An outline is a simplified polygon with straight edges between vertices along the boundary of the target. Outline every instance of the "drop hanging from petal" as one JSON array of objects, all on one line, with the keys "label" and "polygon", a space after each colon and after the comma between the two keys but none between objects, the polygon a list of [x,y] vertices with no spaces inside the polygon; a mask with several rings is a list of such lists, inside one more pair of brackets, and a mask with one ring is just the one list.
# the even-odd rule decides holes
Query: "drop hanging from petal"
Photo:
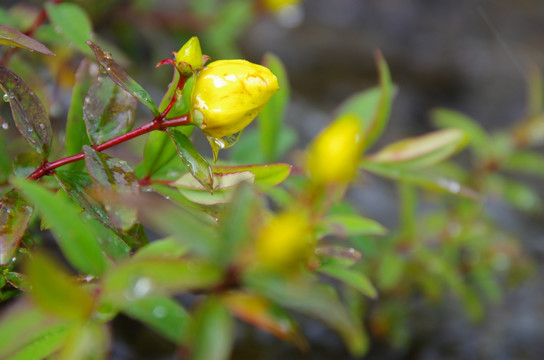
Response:
[{"label": "drop hanging from petal", "polygon": [[218,155],[218,151],[229,148],[236,144],[242,133],[242,130],[240,132],[233,134],[217,138],[216,137],[206,136],[206,137],[209,142],[213,152],[214,158],[214,163],[217,162]]}]

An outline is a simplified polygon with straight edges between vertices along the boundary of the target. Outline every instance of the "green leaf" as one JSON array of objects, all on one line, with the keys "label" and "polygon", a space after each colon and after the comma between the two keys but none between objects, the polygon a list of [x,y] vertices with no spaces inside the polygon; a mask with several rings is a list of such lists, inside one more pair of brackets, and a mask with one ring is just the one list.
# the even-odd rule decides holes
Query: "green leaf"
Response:
[{"label": "green leaf", "polygon": [[83,117],[89,138],[93,144],[99,144],[107,141],[124,134],[132,128],[135,118],[135,113],[137,102],[130,94],[114,84],[109,78],[100,76],[96,80],[89,89],[88,93],[83,105]]},{"label": "green leaf", "polygon": [[392,83],[388,67],[381,53],[377,51],[376,56],[376,61],[380,78],[380,86],[354,95],[345,101],[339,108],[337,117],[347,114],[353,114],[359,117],[362,122],[363,131],[365,135],[365,149],[373,145],[383,132],[388,122],[395,90],[394,86]]},{"label": "green leaf", "polygon": [[210,297],[200,304],[195,313],[192,332],[194,337],[191,343],[192,345],[191,360],[225,360],[229,360],[234,338],[234,322],[227,308],[215,297]]},{"label": "green leaf", "polygon": [[63,269],[51,259],[43,255],[35,254],[27,265],[27,272],[29,283],[31,287],[31,295],[36,303],[46,311],[67,319],[75,319],[84,321],[90,316],[93,305],[93,300],[90,294],[81,287],[76,284]]},{"label": "green leaf", "polygon": [[380,262],[377,274],[377,282],[380,288],[385,290],[393,288],[401,281],[402,276],[405,269],[405,260],[398,254],[389,252],[383,255]]},{"label": "green leaf", "polygon": [[335,245],[320,245],[315,248],[315,253],[319,258],[322,264],[332,265],[342,267],[349,267],[355,264],[362,258],[362,254],[358,251],[353,248],[348,248],[343,246]]},{"label": "green leaf", "polygon": [[36,40],[22,33],[15,29],[5,26],[0,26],[0,45],[7,45],[20,47],[31,51],[35,51],[47,55],[54,56],[55,54],[50,51],[47,47]]},{"label": "green leaf", "polygon": [[[100,73],[97,65],[84,58],[81,62],[75,74],[75,79],[70,106],[67,117],[65,141],[66,155],[70,156],[81,152],[84,145],[90,145],[89,139],[87,135],[83,112],[84,102],[91,85],[96,82]],[[74,170],[83,168],[83,163],[78,161],[67,165],[69,168]]]},{"label": "green leaf", "polygon": [[189,172],[203,187],[211,191],[214,187],[214,181],[212,169],[208,162],[206,161],[194,147],[188,137],[180,131],[173,129],[167,129],[168,134],[174,143],[178,154]]},{"label": "green leaf", "polygon": [[326,216],[323,222],[324,232],[321,236],[325,236],[329,234],[335,234],[348,237],[362,235],[385,235],[387,231],[383,226],[374,220],[355,214],[334,214]]},{"label": "green leaf", "polygon": [[53,4],[51,1],[44,4],[48,17],[55,28],[55,31],[61,35],[72,44],[85,54],[90,53],[85,42],[92,38],[92,25],[90,19],[82,8],[78,5],[74,3],[67,3]]},{"label": "green leaf", "polygon": [[100,47],[91,41],[87,41],[87,45],[91,48],[97,60],[100,65],[111,79],[124,90],[132,95],[150,109],[154,116],[159,116],[160,113],[157,107],[148,93],[119,66],[113,59],[110,53],[101,49]]},{"label": "green leaf", "polygon": [[456,111],[445,109],[435,109],[430,114],[432,123],[436,126],[443,128],[452,128],[459,129],[469,136],[470,140],[470,145],[474,151],[480,158],[484,157],[488,157],[491,147],[491,142],[489,137],[483,127],[475,121],[462,113]]},{"label": "green leaf", "polygon": [[48,331],[41,334],[41,336],[35,338],[33,342],[28,344],[15,354],[9,357],[9,360],[43,360],[57,351],[66,341],[68,333],[68,328],[63,325],[52,327]]},{"label": "green leaf", "polygon": [[[254,129],[244,130],[244,133],[236,145],[230,152],[230,159],[236,163],[241,164],[262,164],[267,162],[264,155],[261,151],[257,151],[260,147],[260,133]],[[276,152],[276,157],[281,158],[290,149],[296,144],[298,137],[297,132],[292,128],[288,127],[284,127],[278,140]]]},{"label": "green leaf", "polygon": [[269,68],[273,74],[277,77],[280,89],[277,93],[273,95],[261,112],[258,119],[260,139],[261,150],[267,162],[271,162],[278,159],[278,147],[279,139],[282,133],[282,125],[285,115],[286,108],[289,100],[290,93],[290,89],[285,68],[283,64],[279,58],[271,53],[266,53],[263,60],[263,65]]},{"label": "green leaf", "polygon": [[220,174],[214,174],[213,181],[214,186],[211,193],[207,188],[205,188],[189,174],[184,175],[174,182],[170,183],[171,186],[177,187],[183,196],[195,203],[205,205],[213,205],[229,203],[233,198],[237,186],[244,182],[254,183],[254,174],[248,171],[243,171],[243,172]]},{"label": "green leaf", "polygon": [[542,199],[538,191],[527,185],[517,181],[496,174],[486,177],[485,185],[485,189],[489,192],[497,195],[516,208],[523,211],[532,212],[537,212],[543,208],[543,204]]},{"label": "green leaf", "polygon": [[501,162],[501,168],[505,170],[537,176],[544,177],[544,156],[541,154],[533,151],[527,150],[518,150],[511,154],[508,158]]},{"label": "green leaf", "polygon": [[269,186],[273,186],[278,184],[285,180],[290,174],[292,167],[291,165],[283,163],[277,163],[273,164],[253,165],[223,166],[214,166],[212,171],[216,174],[231,174],[241,172],[249,171],[255,176],[254,180],[256,185]]},{"label": "green leaf", "polygon": [[71,203],[61,198],[59,198],[38,184],[33,182],[17,180],[14,182],[21,190],[24,196],[31,202],[32,202],[38,211],[46,220],[51,225],[51,229],[54,234],[63,253],[67,259],[75,268],[83,273],[88,274],[99,275],[104,271],[106,264],[97,240],[93,236],[92,231],[86,223],[80,218],[78,209]]},{"label": "green leaf", "polygon": [[0,265],[6,265],[10,263],[28,226],[33,210],[29,203],[15,190],[10,190],[0,201]]},{"label": "green leaf", "polygon": [[190,324],[191,318],[184,308],[178,302],[166,296],[153,296],[139,299],[129,303],[121,310],[127,315],[145,324],[174,343],[179,344],[183,343],[187,337],[187,331]]},{"label": "green leaf", "polygon": [[174,293],[197,289],[205,289],[218,284],[222,277],[222,273],[215,265],[198,260],[160,259],[145,259],[133,259],[119,264],[110,270],[103,281],[103,294],[104,298],[122,308],[124,304],[132,302],[150,295]]},{"label": "green leaf", "polygon": [[166,132],[162,131],[154,131],[149,134],[144,149],[143,159],[141,166],[142,177],[151,177],[156,172],[160,170],[168,164],[177,154],[176,148]]},{"label": "green leaf", "polygon": [[428,167],[440,162],[458,152],[467,144],[469,137],[464,131],[457,129],[443,129],[426,134],[421,136],[405,139],[385,147],[378,152],[367,157],[366,161],[389,164],[394,164],[398,167],[403,167],[416,169],[424,167]]},{"label": "green leaf", "polygon": [[178,240],[172,237],[171,237],[160,240],[156,240],[139,249],[133,257],[135,259],[179,259],[183,256],[189,251],[188,246],[182,243]]},{"label": "green leaf", "polygon": [[58,359],[84,359],[103,360],[108,359],[110,343],[110,333],[108,325],[92,321],[79,324],[70,328],[66,336],[65,344],[58,354]]},{"label": "green leaf", "polygon": [[279,304],[321,320],[340,334],[353,356],[362,356],[368,348],[368,340],[358,319],[353,319],[338,299],[337,295],[323,288],[310,277],[301,275],[296,277],[281,277],[276,274],[271,274],[252,272],[246,274],[245,282],[250,289],[262,295]]},{"label": "green leaf", "polygon": [[124,231],[128,231],[136,222],[136,209],[124,204],[120,204],[118,199],[112,198],[112,193],[122,196],[137,195],[139,191],[138,179],[128,164],[124,161],[107,154],[101,153],[88,146],[84,146],[85,162],[90,176],[98,189],[104,191],[103,201],[110,219],[116,227]]},{"label": "green leaf", "polygon": [[18,130],[28,143],[45,159],[48,155],[50,150],[52,130],[46,110],[42,103],[35,94],[21,78],[9,70],[0,66],[0,87],[5,93],[5,99],[8,99],[12,111],[13,119]]},{"label": "green leaf", "polygon": [[321,266],[317,268],[319,272],[334,278],[346,284],[359,291],[364,295],[369,297],[373,299],[377,298],[378,294],[376,289],[366,275],[359,271],[348,269],[338,266],[326,264],[322,264]]}]

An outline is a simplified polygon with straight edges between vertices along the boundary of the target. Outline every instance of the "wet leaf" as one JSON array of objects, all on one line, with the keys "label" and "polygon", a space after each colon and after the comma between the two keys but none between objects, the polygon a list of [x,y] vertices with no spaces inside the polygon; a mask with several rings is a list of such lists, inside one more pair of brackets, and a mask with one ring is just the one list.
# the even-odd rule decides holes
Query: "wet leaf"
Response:
[{"label": "wet leaf", "polygon": [[189,249],[188,246],[182,243],[178,240],[172,237],[168,238],[154,241],[139,249],[133,257],[133,258],[138,259],[179,259],[188,252]]},{"label": "wet leaf", "polygon": [[357,115],[362,122],[365,138],[364,143],[366,149],[373,145],[383,132],[387,124],[395,91],[394,85],[392,84],[388,66],[380,52],[376,52],[376,59],[380,80],[380,84],[379,88],[375,88],[353,95],[340,106],[337,117],[347,114],[352,114]]},{"label": "wet leaf", "polygon": [[33,151],[27,151],[18,153],[12,161],[13,173],[17,176],[22,178],[26,178],[42,164],[43,160],[39,154]]},{"label": "wet leaf", "polygon": [[100,47],[91,41],[87,41],[87,44],[91,49],[100,65],[106,72],[106,73],[113,81],[127,92],[131,94],[151,110],[154,116],[159,116],[160,112],[148,93],[119,66],[113,59],[110,53],[101,49]]},{"label": "wet leaf", "polygon": [[58,359],[64,360],[79,359],[105,360],[109,358],[110,337],[108,325],[92,321],[79,324],[70,328],[66,336],[65,343],[58,355]]},{"label": "wet leaf", "polygon": [[97,275],[101,274],[105,268],[105,261],[97,240],[94,238],[92,230],[88,226],[79,216],[79,211],[74,204],[56,196],[43,187],[34,182],[16,180],[15,183],[21,190],[24,196],[31,202],[50,225],[53,232],[63,253],[67,259],[75,268],[83,273]]},{"label": "wet leaf", "polygon": [[67,319],[72,319],[85,320],[90,316],[93,305],[93,300],[90,294],[81,287],[76,284],[62,268],[51,259],[43,255],[35,254],[27,264],[26,271],[31,289],[31,295],[36,303],[46,311]]},{"label": "wet leaf", "polygon": [[283,64],[279,58],[271,53],[266,53],[263,60],[263,65],[270,69],[273,74],[277,77],[280,89],[268,102],[259,115],[258,123],[259,127],[261,150],[267,162],[275,161],[279,156],[278,147],[279,139],[282,133],[281,131],[286,109],[289,99],[290,93],[290,89],[285,68]]},{"label": "wet leaf", "polygon": [[124,134],[132,128],[135,118],[135,113],[137,102],[132,96],[116,85],[108,77],[98,77],[89,89],[88,93],[83,105],[83,117],[86,127],[88,136],[93,144],[99,144],[107,141]]},{"label": "wet leaf", "polygon": [[334,264],[335,266],[348,267],[353,265],[359,261],[362,257],[362,253],[352,248],[347,248],[342,246],[334,245],[321,245],[316,247],[315,254],[319,257],[322,264]]},{"label": "wet leaf", "polygon": [[290,315],[281,308],[268,300],[258,295],[240,291],[229,292],[221,296],[221,300],[229,309],[234,314],[239,318],[261,329],[271,333],[280,339],[291,342],[298,346],[301,350],[306,350],[308,346],[296,323]]},{"label": "wet leaf", "polygon": [[287,278],[274,274],[255,272],[247,273],[245,280],[249,289],[270,299],[279,304],[321,320],[340,334],[353,356],[360,356],[365,353],[368,346],[368,340],[358,319],[352,318],[334,293],[328,291],[315,282],[313,278],[302,276]]},{"label": "wet leaf", "polygon": [[334,234],[347,237],[362,235],[383,235],[387,233],[387,230],[380,224],[374,220],[355,214],[333,214],[327,216],[322,223],[324,231],[323,236],[330,234]]},{"label": "wet leaf", "polygon": [[217,284],[222,279],[222,273],[215,265],[197,260],[161,259],[134,259],[126,261],[109,270],[103,282],[103,295],[105,299],[121,307],[125,304],[151,295],[177,293],[189,290],[208,288]]},{"label": "wet leaf", "polygon": [[224,204],[229,203],[232,199],[237,185],[244,182],[254,183],[254,174],[248,171],[241,172],[226,174],[214,174],[213,189],[212,193],[206,188],[205,188],[189,174],[184,175],[169,185],[176,187],[181,193],[185,197],[189,200],[195,203],[205,205],[211,205]]},{"label": "wet leaf", "polygon": [[414,169],[431,166],[442,161],[458,152],[468,143],[469,137],[463,130],[449,128],[432,132],[421,136],[405,139],[387,146],[376,153],[367,157],[365,161],[370,161],[379,163],[394,164],[398,167],[414,168]]},{"label": "wet leaf", "polygon": [[274,164],[252,165],[228,166],[214,166],[212,171],[216,174],[231,174],[248,171],[252,173],[255,177],[254,180],[256,185],[271,186],[277,185],[286,179],[290,174],[292,167],[291,165],[283,163],[276,163]]},{"label": "wet leaf", "polygon": [[0,202],[0,265],[6,265],[10,263],[28,226],[33,210],[32,206],[14,189],[4,195]]},{"label": "wet leaf", "polygon": [[162,131],[154,131],[149,134],[144,148],[143,161],[141,164],[142,177],[151,177],[156,172],[160,170],[164,167],[177,155],[176,148],[166,132]]},{"label": "wet leaf", "polygon": [[22,33],[15,29],[5,26],[0,26],[0,45],[7,45],[20,47],[31,51],[35,51],[47,55],[54,56],[55,54],[50,51],[46,46],[34,39]]},{"label": "wet leaf", "polygon": [[366,296],[373,299],[377,298],[377,290],[367,276],[361,272],[356,270],[349,269],[331,264],[323,264],[316,270],[324,274],[336,279],[348,285],[357,290]]},{"label": "wet leaf", "polygon": [[28,280],[26,276],[20,273],[14,272],[8,272],[6,273],[5,274],[5,278],[8,283],[15,288],[19,290],[25,291],[29,291],[30,287]]},{"label": "wet leaf", "polygon": [[194,147],[188,137],[178,130],[172,129],[167,129],[168,134],[174,143],[177,151],[185,166],[191,175],[205,188],[209,190],[212,190],[214,186],[214,181],[212,169],[208,163]]},{"label": "wet leaf", "polygon": [[147,325],[154,330],[176,344],[181,344],[186,340],[188,327],[190,326],[191,317],[183,307],[176,301],[166,296],[153,296],[143,298],[127,303],[122,311],[129,316]]},{"label": "wet leaf", "polygon": [[[84,145],[91,145],[88,138],[83,114],[83,108],[85,99],[92,84],[96,82],[100,74],[98,66],[86,59],[81,61],[75,75],[75,79],[70,106],[67,118],[66,129],[66,139],[65,144],[67,157],[81,152]],[[83,169],[83,162],[75,162],[68,165],[69,169]]]},{"label": "wet leaf", "polygon": [[191,342],[192,348],[190,360],[207,360],[211,359],[218,360],[229,360],[234,338],[234,322],[227,308],[215,297],[208,297],[197,309],[194,318],[194,326],[192,330],[193,338]]},{"label": "wet leaf", "polygon": [[48,16],[57,33],[61,35],[82,52],[88,54],[89,52],[86,41],[92,38],[92,25],[90,19],[82,8],[78,5],[74,3],[66,3],[54,4],[50,2],[44,4]]},{"label": "wet leaf", "polygon": [[[132,170],[126,162],[110,155],[98,152],[88,146],[83,147],[87,169],[94,183],[98,187],[97,191],[103,189],[107,192],[112,192],[122,196],[138,194],[139,190],[138,180]],[[126,231],[132,227],[136,222],[136,210],[127,205],[121,204],[115,198],[107,197],[111,200],[103,199],[105,207],[110,219],[118,229]]]},{"label": "wet leaf", "polygon": [[0,66],[0,87],[5,93],[4,99],[8,100],[12,111],[13,119],[18,130],[25,139],[43,158],[47,158],[50,150],[51,140],[51,127],[48,115],[44,106],[35,94],[21,78],[9,70]]}]

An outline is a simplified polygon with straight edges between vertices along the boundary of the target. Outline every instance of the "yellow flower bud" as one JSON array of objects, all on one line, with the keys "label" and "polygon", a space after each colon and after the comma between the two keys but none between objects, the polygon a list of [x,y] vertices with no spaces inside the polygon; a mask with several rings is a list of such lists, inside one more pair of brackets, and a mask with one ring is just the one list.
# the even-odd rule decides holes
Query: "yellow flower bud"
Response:
[{"label": "yellow flower bud", "polygon": [[308,259],[313,249],[314,245],[310,237],[310,225],[306,215],[302,212],[298,211],[288,211],[275,216],[261,229],[257,239],[257,251],[258,259],[261,265],[267,268],[284,271],[288,271],[294,269]]},{"label": "yellow flower bud", "polygon": [[194,122],[199,124],[207,136],[218,138],[236,133],[242,130],[255,118],[279,87],[277,79],[271,71],[263,66],[241,60],[220,60],[211,63],[198,74],[193,90],[191,103]]},{"label": "yellow flower bud", "polygon": [[182,74],[187,76],[191,74],[198,69],[202,67],[203,64],[202,53],[199,40],[195,35],[185,43],[176,54],[176,66]]},{"label": "yellow flower bud", "polygon": [[292,6],[296,5],[302,1],[300,0],[264,0],[263,3],[266,8],[271,11],[276,12],[282,9],[287,6]]},{"label": "yellow flower bud", "polygon": [[344,183],[349,181],[355,176],[357,168],[363,148],[362,139],[362,128],[359,120],[355,115],[347,114],[338,118],[315,138],[308,151],[306,162],[306,168],[312,181],[319,184],[336,183]]}]

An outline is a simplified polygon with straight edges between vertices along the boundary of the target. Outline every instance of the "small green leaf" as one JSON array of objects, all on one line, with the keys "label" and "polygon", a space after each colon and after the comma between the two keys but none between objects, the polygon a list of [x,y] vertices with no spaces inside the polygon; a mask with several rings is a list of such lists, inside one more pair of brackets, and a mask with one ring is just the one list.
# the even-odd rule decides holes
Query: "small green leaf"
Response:
[{"label": "small green leaf", "polygon": [[362,253],[352,248],[347,248],[343,246],[335,245],[320,245],[316,247],[315,252],[322,264],[331,264],[335,266],[344,267],[349,267],[353,265],[359,261],[362,257]]},{"label": "small green leaf", "polygon": [[260,113],[258,121],[259,127],[261,150],[267,162],[278,160],[278,145],[286,109],[289,100],[290,92],[289,84],[285,67],[279,58],[271,53],[266,53],[263,60],[263,65],[269,68],[273,74],[277,77],[280,89],[269,101]]},{"label": "small green leaf", "polygon": [[377,298],[378,294],[376,289],[367,276],[359,271],[348,269],[341,267],[333,265],[326,264],[322,264],[317,270],[322,273],[343,282],[348,285],[359,291],[364,295],[369,297],[373,299]]},{"label": "small green leaf", "polygon": [[103,360],[107,359],[110,345],[110,336],[108,326],[97,322],[89,321],[77,325],[70,328],[67,334],[65,343],[58,356],[59,359],[84,359]]},{"label": "small green leaf", "polygon": [[148,93],[119,66],[113,59],[110,53],[101,49],[100,47],[91,41],[87,41],[87,44],[91,49],[100,65],[111,79],[124,90],[132,95],[150,109],[154,116],[159,116],[160,113],[157,107]]},{"label": "small green leaf", "polygon": [[166,296],[152,296],[139,299],[129,303],[121,310],[127,315],[147,325],[151,328],[175,343],[180,344],[184,342],[188,335],[187,331],[190,324],[191,318],[184,308],[176,301]]},{"label": "small green leaf", "polygon": [[461,150],[467,144],[469,137],[464,131],[457,129],[443,129],[426,134],[421,136],[405,139],[388,146],[376,153],[367,157],[365,161],[370,161],[378,163],[394,164],[398,167],[417,168],[427,167],[440,162]]},{"label": "small green leaf", "polygon": [[210,297],[198,306],[194,318],[194,326],[192,330],[193,335],[192,344],[191,360],[225,360],[229,360],[234,338],[234,322],[227,308],[215,297]]},{"label": "small green leaf", "polygon": [[486,191],[497,195],[516,208],[528,212],[537,212],[543,208],[543,204],[542,199],[538,191],[523,183],[496,174],[486,177],[485,186]]},{"label": "small green leaf", "polygon": [[[81,62],[75,74],[75,79],[70,106],[67,117],[65,141],[66,155],[70,156],[81,152],[84,145],[90,145],[86,130],[83,114],[84,101],[92,84],[95,83],[100,73],[97,65],[84,58]],[[70,169],[82,169],[84,163],[80,162],[75,162],[68,165]]]},{"label": "small green leaf", "polygon": [[23,194],[36,208],[41,215],[46,219],[58,241],[59,246],[69,262],[77,269],[83,273],[88,274],[99,275],[104,271],[106,264],[101,250],[97,241],[94,237],[92,231],[88,226],[79,216],[79,210],[71,203],[61,198],[59,198],[38,184],[33,182],[17,180],[14,182],[21,190]]},{"label": "small green leaf", "polygon": [[501,162],[501,168],[505,170],[532,175],[540,177],[544,177],[544,156],[540,153],[528,150],[518,150],[511,154],[508,158]]},{"label": "small green leaf", "polygon": [[53,326],[46,332],[41,333],[39,337],[37,337],[18,352],[9,357],[9,360],[42,360],[53,354],[61,348],[66,341],[68,333],[68,329],[65,325]]},{"label": "small green leaf", "polygon": [[380,288],[385,290],[390,289],[395,287],[401,279],[403,275],[403,271],[405,270],[405,262],[403,258],[398,254],[389,252],[383,255],[378,269],[377,276],[377,282]]},{"label": "small green leaf", "polygon": [[186,135],[179,131],[174,129],[167,129],[168,134],[174,143],[177,151],[185,166],[192,176],[205,188],[209,190],[212,190],[214,186],[214,181],[212,169],[208,162],[206,161],[194,147]]},{"label": "small green leaf", "polygon": [[55,54],[50,51],[47,47],[36,40],[22,33],[15,29],[5,26],[0,26],[0,45],[7,45],[20,47],[31,51],[35,51],[47,55],[54,56]]},{"label": "small green leaf", "polygon": [[339,108],[337,117],[347,114],[354,114],[358,116],[362,122],[363,130],[365,137],[365,149],[373,145],[383,132],[387,124],[395,91],[394,85],[392,84],[388,66],[380,52],[376,52],[376,61],[380,78],[380,86],[354,95],[345,101]]},{"label": "small green leaf", "polygon": [[0,265],[5,265],[10,263],[28,226],[33,210],[32,206],[15,190],[10,190],[0,201]]},{"label": "small green leaf", "polygon": [[383,226],[374,220],[355,214],[333,214],[326,217],[323,222],[325,232],[322,236],[329,234],[335,234],[348,237],[362,235],[384,235],[387,231]]},{"label": "small green leaf", "polygon": [[188,246],[182,243],[178,240],[172,237],[171,237],[160,240],[157,240],[150,243],[138,250],[133,257],[135,259],[179,259],[189,251]]},{"label": "small green leaf", "polygon": [[114,84],[108,77],[98,77],[89,89],[88,93],[83,104],[83,117],[89,138],[93,144],[99,144],[124,134],[132,128],[135,118],[135,113],[137,102],[130,94]]},{"label": "small green leaf", "polygon": [[46,2],[45,7],[49,18],[55,28],[55,31],[61,35],[85,54],[90,53],[85,42],[92,38],[92,25],[90,19],[82,8],[78,5],[74,3],[66,3],[54,4],[51,2]]},{"label": "small green leaf", "polygon": [[5,97],[9,102],[15,124],[18,130],[28,143],[45,159],[49,154],[51,142],[51,135],[52,131],[48,115],[45,108],[42,103],[36,95],[20,77],[6,68],[0,66],[0,87],[5,93]]},{"label": "small green leaf", "polygon": [[67,319],[85,320],[90,316],[93,305],[93,300],[90,294],[81,287],[76,284],[63,269],[51,259],[43,255],[35,254],[27,265],[27,272],[29,283],[31,287],[31,295],[36,303],[46,311]]},{"label": "small green leaf", "polygon": [[286,179],[290,174],[292,167],[291,165],[283,163],[277,163],[273,164],[253,165],[225,166],[214,166],[212,171],[216,174],[230,174],[240,172],[248,171],[255,175],[255,179],[254,180],[256,185],[271,186],[277,185]]}]

